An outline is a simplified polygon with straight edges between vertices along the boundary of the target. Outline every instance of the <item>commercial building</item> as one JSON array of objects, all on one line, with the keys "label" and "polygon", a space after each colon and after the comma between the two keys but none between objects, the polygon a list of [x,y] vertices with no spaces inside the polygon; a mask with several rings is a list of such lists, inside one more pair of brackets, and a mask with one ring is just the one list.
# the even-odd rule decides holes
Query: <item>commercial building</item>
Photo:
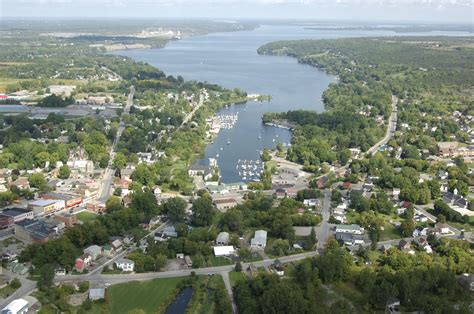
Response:
[{"label": "commercial building", "polygon": [[216,246],[214,247],[213,248],[214,254],[216,257],[223,256],[230,256],[235,254],[235,250],[233,246]]},{"label": "commercial building", "polygon": [[0,230],[5,229],[12,227],[14,223],[13,218],[13,217],[1,214],[0,215]]},{"label": "commercial building", "polygon": [[54,238],[57,234],[56,230],[50,225],[43,221],[29,219],[25,219],[14,224],[14,229],[15,237],[21,240],[29,242],[40,243],[44,243]]},{"label": "commercial building", "polygon": [[217,199],[213,200],[213,202],[215,206],[218,210],[222,212],[226,212],[229,209],[234,207],[238,204],[236,200],[232,198],[226,198],[224,199]]},{"label": "commercial building", "polygon": [[77,216],[73,214],[67,213],[61,213],[54,216],[55,219],[64,223],[66,227],[70,228],[70,227],[74,226],[77,222]]},{"label": "commercial building", "polygon": [[58,193],[54,192],[50,192],[42,195],[42,198],[46,200],[61,200],[65,202],[65,207],[68,208],[73,207],[82,203],[82,198],[80,195],[74,194]]},{"label": "commercial building", "polygon": [[34,213],[33,211],[21,208],[9,208],[0,213],[4,216],[8,216],[13,218],[13,222],[15,223],[26,219],[33,219],[34,217]]},{"label": "commercial building", "polygon": [[27,300],[23,299],[16,299],[11,302],[5,307],[2,309],[1,314],[24,314],[28,313],[29,307],[29,303]]},{"label": "commercial building", "polygon": [[47,200],[41,199],[43,200],[37,200],[33,202],[28,204],[27,207],[28,209],[33,211],[36,215],[41,215],[50,213],[62,210],[65,208],[65,201],[63,200]]}]

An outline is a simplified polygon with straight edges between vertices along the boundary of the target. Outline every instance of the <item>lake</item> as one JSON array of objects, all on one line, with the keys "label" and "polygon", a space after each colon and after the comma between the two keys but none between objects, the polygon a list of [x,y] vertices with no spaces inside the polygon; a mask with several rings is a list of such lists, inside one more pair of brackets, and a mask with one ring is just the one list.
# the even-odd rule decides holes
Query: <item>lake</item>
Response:
[{"label": "lake", "polygon": [[[278,40],[301,39],[317,39],[351,37],[384,36],[402,35],[391,31],[343,30],[310,30],[300,26],[272,26],[264,25],[254,30],[237,32],[217,33],[194,37],[168,43],[165,48],[159,49],[121,51],[116,53],[141,61],[147,62],[174,76],[182,75],[186,80],[208,81],[229,88],[239,88],[248,92],[273,96],[270,102],[249,102],[244,105],[240,104],[221,109],[217,114],[229,114],[238,113],[238,120],[233,128],[222,130],[212,144],[208,145],[204,158],[199,162],[206,165],[209,157],[217,158],[223,182],[228,183],[243,181],[236,166],[239,160],[259,160],[259,152],[265,148],[273,148],[278,143],[289,143],[291,139],[291,131],[263,125],[260,120],[264,112],[280,112],[299,109],[315,110],[320,112],[324,110],[321,98],[323,92],[329,84],[335,82],[335,77],[307,65],[298,64],[296,58],[257,55],[257,49],[264,44]],[[431,33],[408,33],[403,35],[459,35],[453,32],[433,32]]]}]

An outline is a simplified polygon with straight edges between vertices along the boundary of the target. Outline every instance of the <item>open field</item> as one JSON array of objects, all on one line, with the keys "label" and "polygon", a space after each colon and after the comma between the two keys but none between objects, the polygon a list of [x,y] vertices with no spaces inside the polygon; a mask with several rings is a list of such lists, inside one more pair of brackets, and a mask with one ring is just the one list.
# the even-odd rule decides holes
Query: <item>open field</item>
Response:
[{"label": "open field", "polygon": [[136,281],[124,284],[115,285],[108,288],[108,301],[110,305],[110,309],[112,313],[127,313],[134,309],[141,309],[146,313],[155,313],[163,304],[184,278],[165,278],[142,282],[138,282]]}]

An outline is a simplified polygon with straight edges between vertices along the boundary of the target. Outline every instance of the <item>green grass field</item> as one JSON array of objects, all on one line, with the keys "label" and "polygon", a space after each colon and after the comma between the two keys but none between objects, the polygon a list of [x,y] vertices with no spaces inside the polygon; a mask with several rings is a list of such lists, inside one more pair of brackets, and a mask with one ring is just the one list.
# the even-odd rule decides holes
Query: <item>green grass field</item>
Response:
[{"label": "green grass field", "polygon": [[233,271],[229,272],[229,277],[231,284],[232,287],[236,285],[239,281],[243,281],[247,279],[246,278],[243,272],[240,272]]},{"label": "green grass field", "polygon": [[165,278],[142,282],[133,282],[111,286],[108,290],[108,300],[110,307],[112,313],[126,313],[134,309],[140,309],[147,313],[156,313],[170,295],[184,278]]},{"label": "green grass field", "polygon": [[77,219],[82,221],[85,222],[91,221],[96,219],[98,216],[96,214],[85,211],[77,214]]}]

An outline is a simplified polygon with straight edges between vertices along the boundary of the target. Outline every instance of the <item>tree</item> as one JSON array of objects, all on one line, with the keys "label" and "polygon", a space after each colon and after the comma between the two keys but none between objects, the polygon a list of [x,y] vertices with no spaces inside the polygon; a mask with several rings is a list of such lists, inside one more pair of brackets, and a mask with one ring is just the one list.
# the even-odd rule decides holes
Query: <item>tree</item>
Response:
[{"label": "tree", "polygon": [[15,289],[15,290],[20,288],[21,287],[21,283],[19,279],[15,277],[16,278],[13,278],[11,282],[9,284],[11,288]]},{"label": "tree", "polygon": [[192,220],[194,225],[199,226],[207,226],[211,224],[215,213],[212,205],[212,201],[210,197],[206,196],[196,199],[193,203],[193,209]]},{"label": "tree", "polygon": [[410,237],[412,236],[415,229],[415,224],[412,218],[406,218],[406,219],[402,221],[400,226],[401,232],[404,237]]},{"label": "tree", "polygon": [[124,208],[121,201],[119,197],[115,196],[111,196],[106,202],[106,210],[108,213],[112,213],[113,212],[118,211]]},{"label": "tree", "polygon": [[54,268],[52,264],[44,264],[39,270],[39,279],[37,283],[39,289],[44,291],[51,287],[53,283],[54,275]]},{"label": "tree", "polygon": [[312,250],[316,244],[317,241],[316,236],[315,228],[313,227],[312,226],[310,234],[308,235],[306,240],[307,250]]},{"label": "tree", "polygon": [[242,266],[241,262],[240,261],[236,261],[238,262],[235,264],[235,271],[237,272],[241,272],[243,267]]},{"label": "tree", "polygon": [[127,160],[125,155],[123,153],[119,152],[115,155],[113,162],[113,165],[114,169],[121,169],[125,167],[126,165]]},{"label": "tree", "polygon": [[179,197],[173,197],[175,198],[170,198],[164,205],[164,210],[166,214],[167,214],[169,219],[175,222],[183,222],[185,219],[186,215],[185,210],[187,206],[187,203],[183,198]]},{"label": "tree", "polygon": [[59,168],[59,172],[58,177],[61,179],[68,179],[70,177],[71,171],[69,167],[70,166],[64,165]]}]

